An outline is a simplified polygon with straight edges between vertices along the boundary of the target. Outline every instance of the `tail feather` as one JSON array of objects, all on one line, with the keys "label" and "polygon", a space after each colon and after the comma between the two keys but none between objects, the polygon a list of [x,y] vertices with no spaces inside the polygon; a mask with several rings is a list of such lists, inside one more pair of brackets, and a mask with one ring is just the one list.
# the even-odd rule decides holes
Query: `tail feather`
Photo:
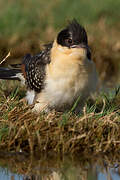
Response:
[{"label": "tail feather", "polygon": [[21,78],[20,73],[22,75],[21,69],[17,69],[13,68],[14,69],[4,67],[0,67],[0,79],[13,80],[21,80],[20,76]]},{"label": "tail feather", "polygon": [[15,69],[19,69],[20,71],[21,67],[22,64],[9,64],[8,67],[10,67],[12,70],[12,68]]}]

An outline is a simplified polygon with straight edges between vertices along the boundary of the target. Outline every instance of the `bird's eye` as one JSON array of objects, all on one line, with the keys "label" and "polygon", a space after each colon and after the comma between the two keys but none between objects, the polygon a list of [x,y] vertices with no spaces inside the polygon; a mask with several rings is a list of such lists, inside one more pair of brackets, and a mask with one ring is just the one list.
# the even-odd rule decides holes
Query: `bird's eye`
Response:
[{"label": "bird's eye", "polygon": [[72,44],[72,39],[68,39],[68,43],[71,44]]},{"label": "bird's eye", "polygon": [[73,42],[72,39],[68,38],[70,39],[66,39],[66,44],[70,46]]}]

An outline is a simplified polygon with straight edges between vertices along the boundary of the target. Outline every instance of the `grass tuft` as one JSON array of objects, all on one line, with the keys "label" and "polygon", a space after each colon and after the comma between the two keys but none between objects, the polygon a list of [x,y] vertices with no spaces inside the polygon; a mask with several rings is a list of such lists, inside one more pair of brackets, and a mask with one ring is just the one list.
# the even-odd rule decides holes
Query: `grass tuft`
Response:
[{"label": "grass tuft", "polygon": [[12,92],[10,96],[5,97],[4,92],[1,98],[0,115],[0,149],[8,151],[24,151],[33,153],[37,151],[46,152],[52,151],[58,153],[69,153],[73,154],[81,152],[92,152],[96,153],[101,152],[111,152],[109,151],[118,152],[120,149],[120,93],[120,88],[118,88],[113,92],[100,95],[94,101],[90,99],[87,102],[82,115],[77,116],[70,111],[65,113],[52,111],[48,114],[44,114],[42,113],[38,115],[33,114],[30,110],[32,107],[28,106],[24,100],[25,99],[19,99],[18,90],[20,93],[20,89],[17,88]]}]

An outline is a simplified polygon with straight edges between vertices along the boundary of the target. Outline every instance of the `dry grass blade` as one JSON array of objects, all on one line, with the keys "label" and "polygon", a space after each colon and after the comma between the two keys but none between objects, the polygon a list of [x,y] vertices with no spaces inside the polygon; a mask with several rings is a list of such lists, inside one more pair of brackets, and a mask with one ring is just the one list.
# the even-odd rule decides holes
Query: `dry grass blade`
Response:
[{"label": "dry grass blade", "polygon": [[4,62],[5,62],[7,58],[11,55],[10,51],[6,56],[0,63],[0,65]]}]

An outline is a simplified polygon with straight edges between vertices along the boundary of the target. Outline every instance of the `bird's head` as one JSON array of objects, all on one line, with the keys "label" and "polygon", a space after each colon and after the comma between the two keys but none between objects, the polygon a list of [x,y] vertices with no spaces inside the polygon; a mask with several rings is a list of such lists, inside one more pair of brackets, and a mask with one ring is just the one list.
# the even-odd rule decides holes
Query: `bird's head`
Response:
[{"label": "bird's head", "polygon": [[83,26],[82,26],[75,20],[69,23],[69,24],[66,28],[59,32],[55,41],[53,44],[53,48],[54,46],[56,49],[64,54],[76,57],[77,58],[85,57],[86,58],[91,59],[91,54],[90,49],[88,45],[88,41],[87,34]]}]

